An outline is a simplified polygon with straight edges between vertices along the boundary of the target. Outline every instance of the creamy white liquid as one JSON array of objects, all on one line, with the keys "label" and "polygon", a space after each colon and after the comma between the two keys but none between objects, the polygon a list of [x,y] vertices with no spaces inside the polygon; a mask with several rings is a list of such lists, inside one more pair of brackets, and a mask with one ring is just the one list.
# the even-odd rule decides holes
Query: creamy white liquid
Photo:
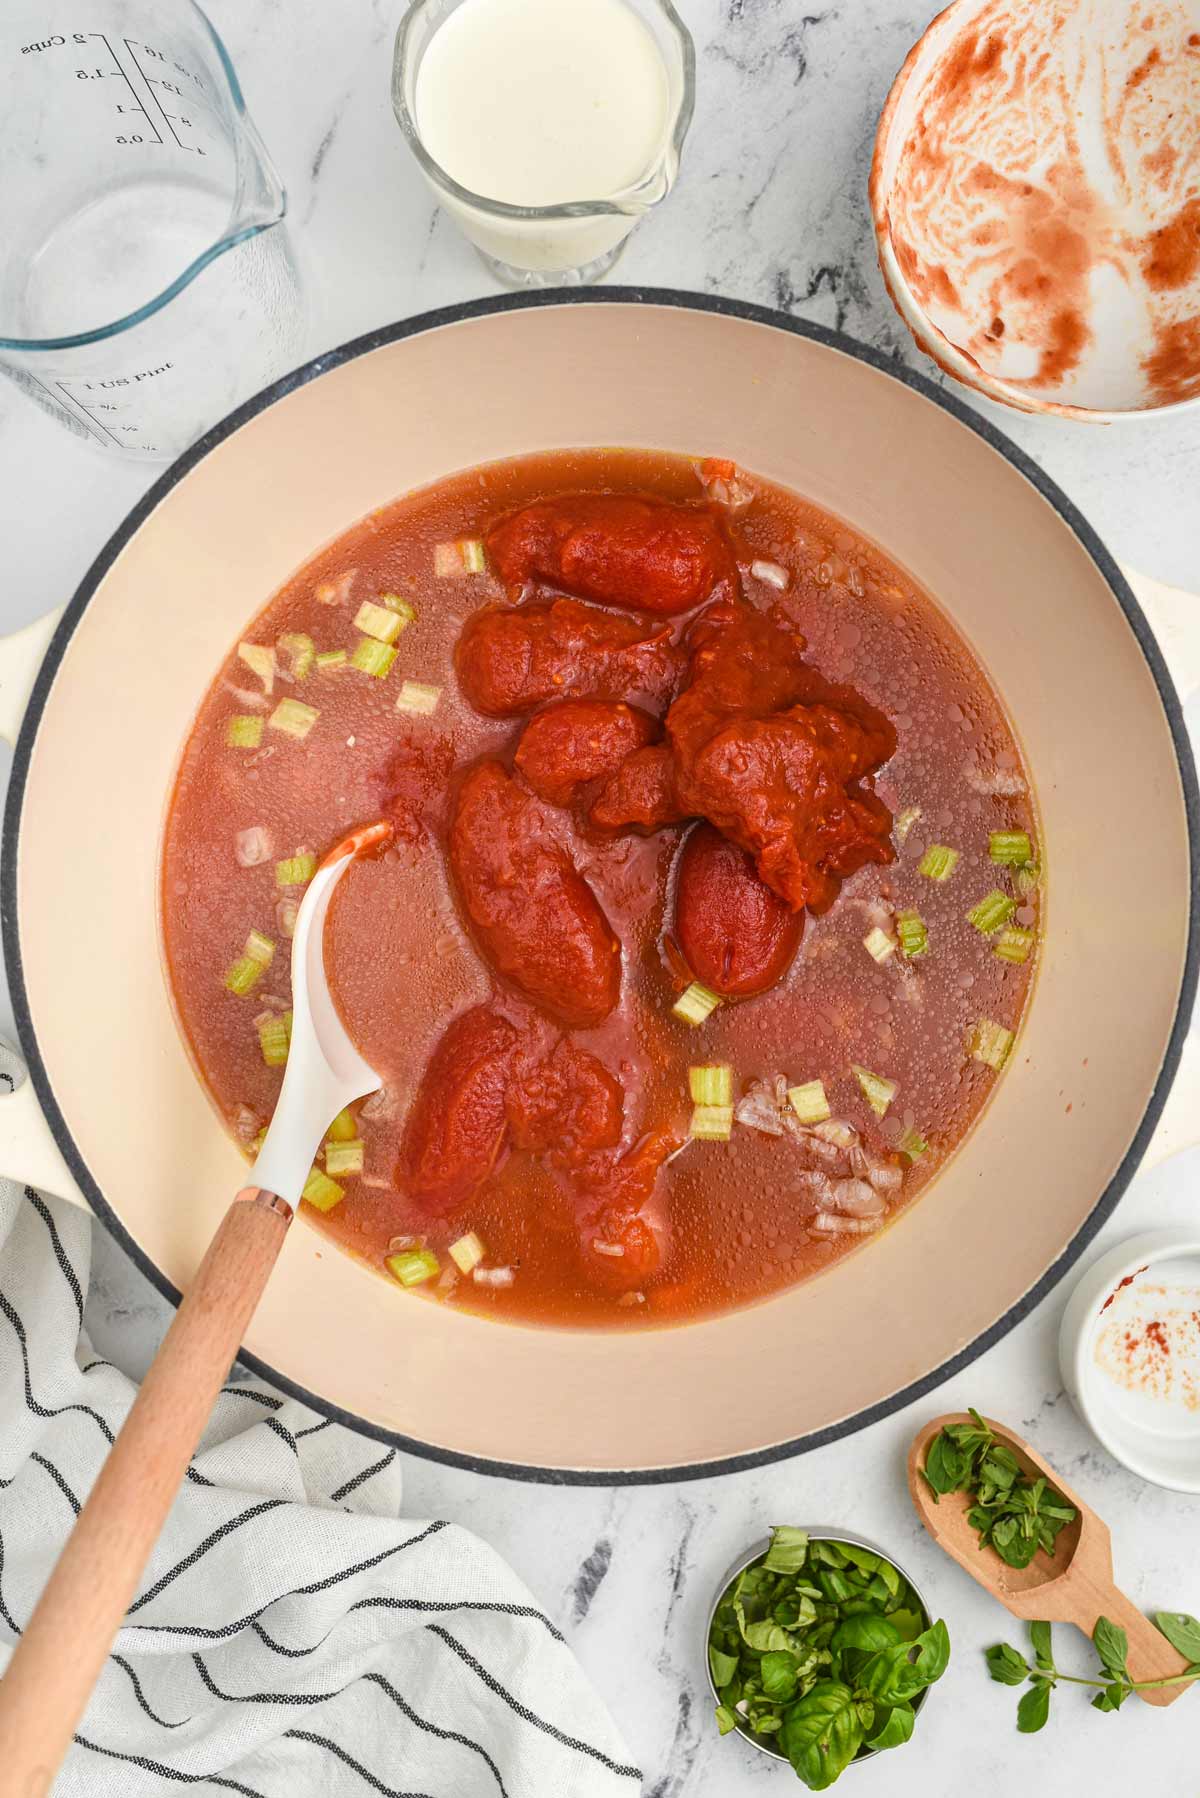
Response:
[{"label": "creamy white liquid", "polygon": [[417,128],[428,152],[461,186],[488,198],[531,207],[609,198],[638,181],[656,162],[667,134],[670,102],[667,69],[650,30],[623,0],[464,0],[432,36],[416,76],[415,109]]}]

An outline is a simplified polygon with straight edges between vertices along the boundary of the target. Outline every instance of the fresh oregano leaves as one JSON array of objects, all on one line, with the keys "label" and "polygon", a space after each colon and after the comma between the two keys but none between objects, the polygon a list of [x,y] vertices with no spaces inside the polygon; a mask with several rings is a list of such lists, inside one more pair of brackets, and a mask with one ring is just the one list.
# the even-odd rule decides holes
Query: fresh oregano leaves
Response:
[{"label": "fresh oregano leaves", "polygon": [[[995,1644],[985,1652],[990,1678],[999,1683],[1015,1686],[1031,1682],[1018,1704],[1017,1728],[1023,1733],[1033,1733],[1042,1728],[1048,1718],[1050,1693],[1059,1682],[1093,1688],[1092,1707],[1103,1713],[1117,1713],[1131,1692],[1180,1685],[1200,1679],[1200,1659],[1180,1673],[1160,1680],[1132,1681],[1127,1667],[1128,1633],[1106,1616],[1098,1618],[1092,1635],[1103,1678],[1089,1678],[1061,1673],[1054,1660],[1051,1625],[1043,1621],[1030,1622],[1029,1628],[1034,1657],[1033,1663],[1008,1643]],[[1189,1655],[1200,1646],[1200,1623],[1186,1613],[1157,1613],[1156,1622],[1162,1633],[1182,1655]]]}]

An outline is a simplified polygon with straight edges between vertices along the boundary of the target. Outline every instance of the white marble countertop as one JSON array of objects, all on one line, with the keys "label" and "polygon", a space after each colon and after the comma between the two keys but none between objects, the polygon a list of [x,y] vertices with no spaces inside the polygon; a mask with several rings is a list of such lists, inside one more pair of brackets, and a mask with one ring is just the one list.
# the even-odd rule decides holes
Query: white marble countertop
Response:
[{"label": "white marble countertop", "polygon": [[[619,1490],[551,1489],[474,1476],[411,1457],[407,1470],[410,1513],[445,1515],[476,1529],[504,1552],[567,1630],[645,1769],[647,1798],[720,1798],[793,1785],[791,1775],[736,1740],[717,1741],[702,1669],[703,1623],[714,1586],[728,1561],[772,1521],[844,1523],[894,1549],[951,1627],[955,1656],[908,1749],[847,1773],[847,1791],[900,1798],[972,1788],[990,1796],[1009,1778],[1029,1792],[1071,1798],[1133,1780],[1181,1795],[1197,1791],[1197,1697],[1158,1714],[1133,1702],[1118,1718],[1100,1718],[1068,1692],[1042,1736],[1021,1738],[1013,1730],[1014,1694],[987,1681],[980,1650],[995,1639],[1020,1639],[1018,1627],[923,1536],[903,1491],[903,1451],[930,1401],[790,1463],[716,1480]],[[927,372],[881,289],[864,200],[873,124],[893,72],[935,9],[934,0],[842,0],[806,14],[787,0],[684,0],[698,48],[699,102],[677,193],[629,245],[618,278],[728,293],[836,326]],[[387,73],[400,0],[332,7],[317,0],[210,0],[261,130],[291,192],[291,220],[312,293],[312,352],[399,317],[493,290],[487,274],[429,198],[391,117]],[[1200,1502],[1144,1485],[1100,1451],[1062,1394],[1055,1356],[1062,1290],[938,1396],[948,1409],[972,1402],[1023,1429],[1112,1523],[1119,1578],[1144,1607],[1200,1610]],[[106,459],[80,445],[4,384],[0,393],[0,541],[4,546],[0,628],[8,631],[66,600],[101,544],[158,470]],[[1106,429],[1024,418],[978,403],[1066,488],[1122,562],[1200,593],[1200,414]],[[136,1374],[147,1362],[167,1322],[167,1309],[116,1246],[98,1231],[87,1322],[100,1351]],[[1100,1240],[1180,1215],[1200,1185],[1200,1159],[1189,1170],[1144,1177]],[[1082,1672],[1085,1644],[1071,1645]]]}]

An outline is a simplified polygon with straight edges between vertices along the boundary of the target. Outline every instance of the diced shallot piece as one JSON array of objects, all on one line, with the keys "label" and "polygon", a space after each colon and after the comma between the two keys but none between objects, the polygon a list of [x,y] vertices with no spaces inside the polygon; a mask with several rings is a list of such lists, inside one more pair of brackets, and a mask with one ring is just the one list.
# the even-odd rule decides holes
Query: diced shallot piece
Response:
[{"label": "diced shallot piece", "polygon": [[319,582],[314,589],[314,597],[321,603],[331,605],[343,604],[349,597],[358,569],[352,568],[335,579]]},{"label": "diced shallot piece", "polygon": [[781,591],[786,590],[790,583],[790,575],[788,570],[779,564],[764,560],[754,560],[750,566],[750,572],[753,577],[770,585]]},{"label": "diced shallot piece", "polygon": [[271,838],[266,829],[260,826],[255,826],[238,832],[235,841],[235,854],[237,862],[244,867],[254,867],[271,859],[273,851]]},{"label": "diced shallot piece", "polygon": [[781,1110],[770,1088],[763,1082],[756,1082],[735,1107],[734,1116],[737,1122],[766,1134],[777,1136],[783,1135],[785,1123],[798,1123],[793,1113],[789,1121],[787,1114]]},{"label": "diced shallot piece", "polygon": [[472,1278],[475,1283],[492,1287],[508,1287],[514,1283],[515,1273],[511,1266],[488,1268],[477,1266],[472,1270]]},{"label": "diced shallot piece", "polygon": [[360,1116],[369,1119],[386,1119],[396,1116],[399,1106],[399,1095],[396,1089],[385,1085],[368,1097],[361,1107]]},{"label": "diced shallot piece", "polygon": [[882,1226],[882,1217],[868,1218],[822,1212],[818,1212],[809,1223],[809,1231],[813,1236],[844,1234],[871,1234]]},{"label": "diced shallot piece", "polygon": [[734,462],[721,458],[706,458],[699,466],[699,477],[710,499],[733,510],[743,509],[754,497],[753,487],[739,478],[739,472]]},{"label": "diced shallot piece", "polygon": [[867,1181],[846,1177],[834,1178],[822,1172],[810,1170],[803,1170],[794,1176],[797,1185],[812,1196],[821,1209],[856,1216],[882,1215],[886,1202]]},{"label": "diced shallot piece", "polygon": [[260,690],[251,690],[226,680],[223,684],[225,688],[244,708],[262,710],[267,708],[267,698],[265,693]]},{"label": "diced shallot piece", "polygon": [[848,1149],[854,1146],[858,1141],[858,1131],[843,1120],[829,1119],[811,1127],[812,1134],[827,1142],[836,1144],[840,1147]]},{"label": "diced shallot piece", "polygon": [[834,1207],[839,1213],[859,1217],[879,1216],[885,1211],[885,1198],[868,1181],[855,1178],[847,1178],[833,1181]]},{"label": "diced shallot piece", "polygon": [[982,771],[975,762],[967,762],[963,771],[966,782],[977,794],[988,797],[1024,795],[1027,791],[1026,783],[1018,770],[996,768]]},{"label": "diced shallot piece", "polygon": [[849,1152],[850,1171],[859,1179],[868,1181],[878,1193],[889,1193],[898,1191],[902,1183],[903,1173],[899,1166],[857,1144]]},{"label": "diced shallot piece", "polygon": [[258,1135],[262,1126],[261,1120],[257,1114],[244,1104],[239,1104],[233,1110],[230,1121],[234,1132],[240,1142],[252,1143]]},{"label": "diced shallot piece", "polygon": [[790,1118],[785,1112],[782,1116],[782,1122],[786,1130],[801,1143],[804,1152],[823,1165],[830,1168],[844,1166],[844,1150],[820,1137],[812,1126],[802,1125],[793,1114]]}]

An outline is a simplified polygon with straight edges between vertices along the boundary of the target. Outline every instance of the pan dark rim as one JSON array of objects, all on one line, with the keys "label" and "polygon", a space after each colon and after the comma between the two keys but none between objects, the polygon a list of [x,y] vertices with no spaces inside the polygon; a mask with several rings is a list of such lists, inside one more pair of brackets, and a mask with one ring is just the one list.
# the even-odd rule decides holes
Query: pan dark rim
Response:
[{"label": "pan dark rim", "polygon": [[997,1343],[1051,1292],[1112,1213],[1149,1144],[1179,1064],[1200,977],[1200,799],[1195,763],[1180,701],[1152,632],[1126,581],[1099,536],[1053,480],[996,427],[930,379],[841,333],[747,302],[667,288],[613,286],[597,290],[554,290],[482,299],[434,310],[362,335],[289,373],[233,411],[171,465],[125,518],[96,558],[67,607],[39,672],[16,745],[0,845],[0,921],[14,1013],[30,1077],[59,1150],[97,1216],[156,1289],[174,1306],[182,1296],[133,1239],[96,1184],[74,1142],[56,1099],[40,1052],[25,985],[17,910],[17,844],[32,750],[58,662],[98,586],[120,553],[157,506],[200,460],[250,419],[296,388],[379,347],[453,323],[510,311],[567,305],[652,305],[715,313],[792,333],[864,363],[914,391],[974,433],[1013,466],[1056,512],[1098,569],[1128,621],[1152,674],[1170,730],[1184,795],[1191,876],[1188,946],[1170,1038],[1142,1120],[1122,1161],[1078,1231],[1040,1279],[991,1325],[937,1368],[873,1405],[807,1435],[759,1449],[699,1463],[623,1470],[561,1469],[507,1462],[461,1453],[382,1428],[309,1391],[254,1355],[239,1353],[240,1364],[320,1414],[380,1443],[473,1472],[544,1484],[595,1486],[660,1484],[747,1470],[817,1449],[874,1423],[932,1392]]}]

